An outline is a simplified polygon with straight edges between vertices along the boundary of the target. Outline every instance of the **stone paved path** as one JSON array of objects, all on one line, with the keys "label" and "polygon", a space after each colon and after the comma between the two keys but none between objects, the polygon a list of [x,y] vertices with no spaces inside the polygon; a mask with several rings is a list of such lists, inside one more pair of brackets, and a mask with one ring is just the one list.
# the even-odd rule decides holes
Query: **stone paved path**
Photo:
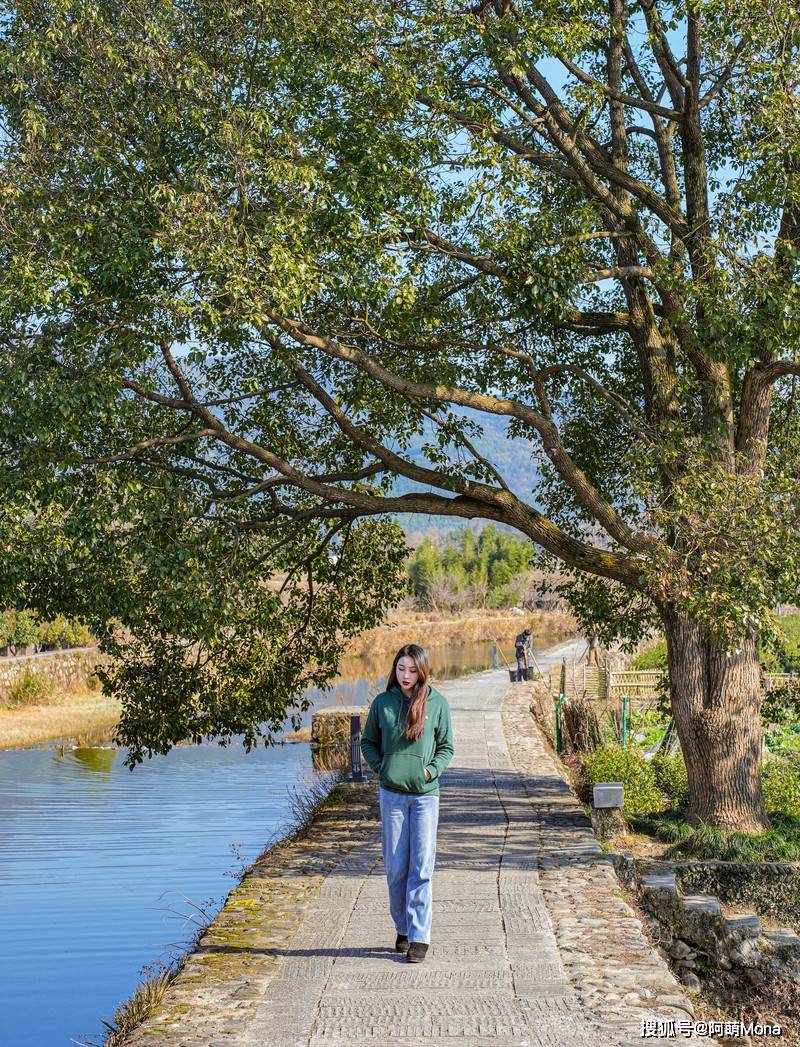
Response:
[{"label": "stone paved path", "polygon": [[425,963],[411,966],[391,950],[395,931],[389,917],[378,833],[373,823],[309,901],[302,924],[285,949],[262,998],[237,1033],[227,1033],[224,1042],[243,1047],[491,1047],[557,1047],[641,1044],[641,1017],[687,1019],[691,1004],[661,959],[646,942],[581,809],[564,783],[532,724],[523,687],[509,689],[507,672],[487,672],[440,685],[452,705],[456,757],[443,777],[434,894],[433,941]]}]

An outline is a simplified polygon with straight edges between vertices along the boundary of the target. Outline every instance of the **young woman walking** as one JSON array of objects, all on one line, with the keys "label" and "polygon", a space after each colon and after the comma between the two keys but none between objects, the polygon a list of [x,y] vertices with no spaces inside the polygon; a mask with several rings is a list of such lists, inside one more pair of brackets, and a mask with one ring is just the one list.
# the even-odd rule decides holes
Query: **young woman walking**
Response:
[{"label": "young woman walking", "polygon": [[395,657],[385,690],[373,700],[362,735],[362,749],[365,759],[380,778],[380,803],[382,848],[389,892],[390,912],[397,931],[395,950],[406,954],[408,962],[423,962],[430,940],[432,913],[432,876],[434,868],[439,807],[439,777],[454,755],[450,709],[444,696],[431,686],[429,661],[425,649],[415,643],[403,646]]}]

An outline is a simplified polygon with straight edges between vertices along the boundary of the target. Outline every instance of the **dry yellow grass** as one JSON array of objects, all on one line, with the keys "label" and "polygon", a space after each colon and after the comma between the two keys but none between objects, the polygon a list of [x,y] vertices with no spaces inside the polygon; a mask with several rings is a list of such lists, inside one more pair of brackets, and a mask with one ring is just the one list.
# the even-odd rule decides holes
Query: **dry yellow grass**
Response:
[{"label": "dry yellow grass", "polygon": [[305,726],[296,731],[287,732],[284,737],[287,742],[311,742],[311,726]]},{"label": "dry yellow grass", "polygon": [[573,616],[566,611],[534,611],[513,613],[505,610],[471,609],[459,614],[420,612],[398,609],[389,614],[381,626],[363,633],[354,639],[346,651],[346,657],[380,653],[392,653],[397,649],[398,639],[402,634],[402,643],[418,643],[427,647],[451,645],[458,646],[482,641],[507,643],[527,625],[532,629],[534,644],[538,644],[541,638],[554,642],[573,634],[576,628]]},{"label": "dry yellow grass", "polygon": [[112,727],[118,722],[120,715],[120,703],[95,692],[55,694],[47,704],[10,707],[0,707],[0,747],[12,747],[63,738],[78,738]]}]

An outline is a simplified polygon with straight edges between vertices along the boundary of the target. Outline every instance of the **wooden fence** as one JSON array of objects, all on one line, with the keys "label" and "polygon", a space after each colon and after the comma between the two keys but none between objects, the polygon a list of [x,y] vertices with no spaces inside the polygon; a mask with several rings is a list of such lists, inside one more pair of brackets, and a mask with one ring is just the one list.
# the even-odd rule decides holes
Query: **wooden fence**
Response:
[{"label": "wooden fence", "polygon": [[[655,700],[663,674],[661,670],[625,671],[614,671],[603,667],[572,663],[550,667],[548,674],[548,688],[551,695],[557,695],[563,691],[566,697],[578,695],[609,700],[619,699],[623,694],[634,700]],[[800,684],[800,677],[796,674],[764,674],[764,685],[767,692],[778,686],[793,680]]]},{"label": "wooden fence", "polygon": [[615,671],[602,667],[568,663],[565,667],[554,666],[549,669],[549,692],[555,696],[562,691],[562,675],[564,696],[585,695],[589,697],[612,699],[627,693],[631,698],[647,698],[656,696],[658,685],[663,675],[660,670],[638,671]]}]

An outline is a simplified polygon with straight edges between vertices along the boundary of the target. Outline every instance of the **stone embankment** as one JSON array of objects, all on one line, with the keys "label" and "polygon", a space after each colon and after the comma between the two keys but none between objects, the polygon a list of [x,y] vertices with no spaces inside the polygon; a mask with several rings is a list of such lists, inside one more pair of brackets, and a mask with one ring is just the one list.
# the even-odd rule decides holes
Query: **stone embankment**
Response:
[{"label": "stone embankment", "polygon": [[[432,944],[424,965],[409,966],[393,949],[394,931],[387,910],[374,782],[342,788],[305,837],[270,851],[249,871],[200,941],[156,1013],[133,1033],[129,1044],[176,1047],[376,1047],[536,1047],[606,1047],[642,1044],[642,1021],[687,1020],[693,1005],[665,962],[644,936],[640,920],[625,900],[610,857],[603,854],[586,815],[560,774],[528,712],[529,688],[508,685],[506,672],[488,672],[441,684],[453,714],[456,754],[442,781]],[[710,1042],[680,1036],[681,1042]]]},{"label": "stone embankment", "polygon": [[[685,872],[698,868],[719,878],[735,880],[746,863],[676,863],[636,860],[631,854],[617,856],[616,864],[620,877],[638,892],[642,909],[652,917],[659,936],[659,953],[675,962],[682,982],[690,988],[699,988],[701,983],[694,972],[698,959],[722,971],[733,988],[741,978],[752,985],[760,986],[777,978],[797,979],[800,975],[800,938],[790,926],[765,927],[756,912],[724,906],[714,894],[680,891],[676,875],[679,866]],[[775,862],[771,867],[784,877],[795,877],[798,871],[791,865]],[[767,865],[761,874],[765,877],[772,875]]]},{"label": "stone embankment", "polygon": [[26,673],[34,673],[42,677],[53,690],[61,692],[86,689],[90,684],[91,676],[95,669],[104,659],[97,649],[92,647],[56,651],[16,657],[0,658],[0,702],[6,701],[13,684]]}]

